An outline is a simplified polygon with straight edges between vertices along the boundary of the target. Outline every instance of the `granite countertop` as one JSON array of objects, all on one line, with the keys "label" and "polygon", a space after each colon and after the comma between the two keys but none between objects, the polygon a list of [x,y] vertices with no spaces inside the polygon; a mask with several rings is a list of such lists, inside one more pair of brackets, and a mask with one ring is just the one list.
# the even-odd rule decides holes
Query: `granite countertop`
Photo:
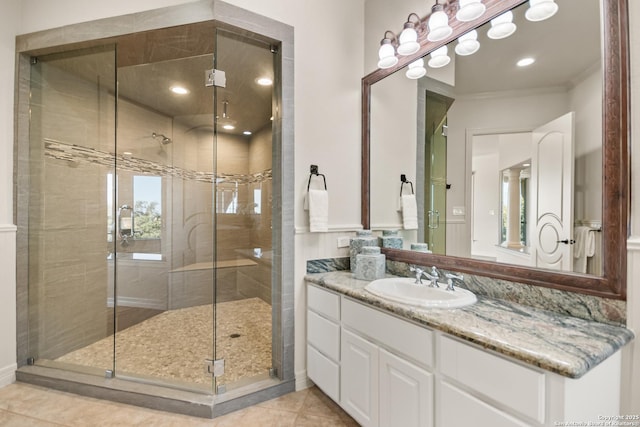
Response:
[{"label": "granite countertop", "polygon": [[477,344],[483,347],[527,363],[570,378],[579,378],[634,338],[633,332],[625,328],[581,319],[506,301],[480,296],[475,304],[457,309],[425,309],[393,302],[369,293],[363,288],[370,282],[356,279],[347,271],[333,271],[325,273],[312,273],[305,276],[307,281],[348,296],[373,306]]}]

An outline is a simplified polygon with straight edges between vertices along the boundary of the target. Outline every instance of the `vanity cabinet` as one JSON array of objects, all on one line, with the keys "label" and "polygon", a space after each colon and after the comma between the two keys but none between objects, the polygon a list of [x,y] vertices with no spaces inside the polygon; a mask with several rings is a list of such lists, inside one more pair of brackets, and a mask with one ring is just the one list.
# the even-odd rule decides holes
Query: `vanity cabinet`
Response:
[{"label": "vanity cabinet", "polygon": [[341,393],[340,405],[361,425],[372,427],[379,425],[378,411],[379,369],[378,347],[374,344],[347,330],[343,330],[342,334],[341,369],[340,387]]},{"label": "vanity cabinet", "polygon": [[510,358],[440,331],[436,331],[389,314],[346,296],[308,284],[308,376],[362,426],[410,426],[431,427],[488,426],[496,427],[555,426],[567,421],[596,423],[604,417],[619,413],[620,401],[621,351],[616,352],[578,379],[565,377]]},{"label": "vanity cabinet", "polygon": [[[433,427],[433,397],[434,379],[430,369],[433,364],[434,355],[432,331],[320,288],[310,285],[308,291],[307,330],[307,346],[308,376],[322,390],[333,399],[362,426],[376,427],[380,426]],[[335,352],[335,338],[340,337],[339,354],[337,358]],[[339,391],[335,386],[337,377],[339,382]]]},{"label": "vanity cabinet", "polygon": [[[433,331],[343,297],[341,314],[342,318],[341,381],[341,406],[363,426],[401,426],[431,427],[433,423],[433,375],[429,370],[433,363]],[[361,378],[365,375],[369,375],[369,380]]]},{"label": "vanity cabinet", "polygon": [[307,291],[308,300],[307,307],[307,376],[324,392],[336,402],[340,402],[340,370],[339,366],[340,352],[340,295],[312,286],[308,286]]},{"label": "vanity cabinet", "polygon": [[[437,402],[436,425],[446,427],[472,424],[511,427],[534,426],[556,426],[565,421],[596,425],[608,414],[618,414],[620,406],[621,355],[620,350],[576,380],[529,366],[440,333],[437,338],[439,378],[436,387]],[[598,391],[607,389],[607,394]]]}]

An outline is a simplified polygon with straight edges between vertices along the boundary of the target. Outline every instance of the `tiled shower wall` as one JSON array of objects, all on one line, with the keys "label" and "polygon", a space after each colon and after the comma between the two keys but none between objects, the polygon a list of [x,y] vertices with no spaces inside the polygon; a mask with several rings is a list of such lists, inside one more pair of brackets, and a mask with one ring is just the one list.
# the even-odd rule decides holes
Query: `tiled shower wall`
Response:
[{"label": "tiled shower wall", "polygon": [[[45,139],[79,145],[103,152],[114,139],[113,120],[114,109],[109,94],[110,86],[78,79],[45,61],[32,68],[30,146],[29,250],[29,296],[31,309],[29,313],[29,357],[55,358],[71,349],[77,348],[104,337],[107,332],[112,309],[107,306],[106,183],[109,166],[53,159],[45,155]],[[83,65],[92,68],[92,73],[103,77],[102,81],[107,83],[114,74],[112,50],[83,57]],[[80,64],[69,61],[68,65],[75,66]]]}]

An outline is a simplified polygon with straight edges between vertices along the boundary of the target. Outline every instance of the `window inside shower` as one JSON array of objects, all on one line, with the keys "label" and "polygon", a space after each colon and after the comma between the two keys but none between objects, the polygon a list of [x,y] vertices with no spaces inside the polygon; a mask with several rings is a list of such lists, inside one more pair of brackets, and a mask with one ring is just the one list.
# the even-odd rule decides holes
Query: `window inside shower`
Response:
[{"label": "window inside shower", "polygon": [[[29,353],[36,364],[104,376],[111,376],[183,388],[222,393],[230,389],[273,378],[279,373],[281,332],[273,324],[272,307],[279,292],[273,278],[273,146],[274,86],[256,83],[261,76],[277,82],[272,45],[255,35],[219,29],[212,21],[125,35],[84,49],[71,48],[33,58],[31,69],[29,221]],[[210,86],[206,76],[214,69],[226,72],[226,86]]]}]

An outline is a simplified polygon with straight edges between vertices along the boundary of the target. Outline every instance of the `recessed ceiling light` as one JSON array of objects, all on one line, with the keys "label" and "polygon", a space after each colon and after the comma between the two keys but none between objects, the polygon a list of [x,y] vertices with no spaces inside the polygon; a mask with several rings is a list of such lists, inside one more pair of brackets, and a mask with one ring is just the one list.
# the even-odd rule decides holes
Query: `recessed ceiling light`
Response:
[{"label": "recessed ceiling light", "polygon": [[253,133],[250,131],[244,131],[243,134],[246,135],[250,135]]},{"label": "recessed ceiling light", "polygon": [[517,66],[521,67],[525,67],[530,65],[534,63],[535,61],[535,59],[530,57],[520,59],[517,63]]},{"label": "recessed ceiling light", "polygon": [[522,166],[524,167],[528,167],[532,165],[529,163],[523,163]]},{"label": "recessed ceiling light", "polygon": [[170,89],[173,93],[181,95],[184,95],[189,93],[189,90],[181,86],[172,86]]},{"label": "recessed ceiling light", "polygon": [[262,86],[269,86],[273,84],[273,80],[267,77],[261,77],[256,80],[257,83]]},{"label": "recessed ceiling light", "polygon": [[231,125],[232,124],[227,124],[222,127],[227,130],[231,130],[235,129],[235,126]]}]

